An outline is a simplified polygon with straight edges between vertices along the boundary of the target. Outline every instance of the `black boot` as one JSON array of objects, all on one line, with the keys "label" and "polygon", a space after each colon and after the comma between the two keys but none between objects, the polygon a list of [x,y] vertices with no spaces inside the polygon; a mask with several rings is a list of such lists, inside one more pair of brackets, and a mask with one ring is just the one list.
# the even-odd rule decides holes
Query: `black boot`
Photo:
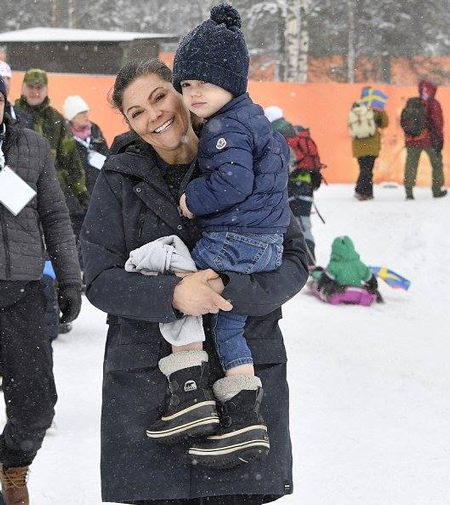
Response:
[{"label": "black boot", "polygon": [[447,190],[443,190],[441,189],[438,191],[433,193],[433,197],[436,198],[438,198],[443,197],[447,195]]},{"label": "black boot", "polygon": [[193,445],[188,451],[193,463],[213,468],[221,469],[232,468],[241,464],[261,460],[265,458],[269,451],[270,445],[266,426],[260,412],[260,408],[263,392],[262,387],[255,390],[243,390],[228,401],[218,404],[221,422],[221,426],[216,434]]},{"label": "black boot", "polygon": [[207,381],[207,362],[203,362],[200,366],[194,366],[173,372],[168,378],[168,386],[161,419],[152,424],[146,432],[147,436],[162,443],[175,443],[184,438],[205,436],[215,433],[220,423],[216,408],[216,402],[212,391]]}]

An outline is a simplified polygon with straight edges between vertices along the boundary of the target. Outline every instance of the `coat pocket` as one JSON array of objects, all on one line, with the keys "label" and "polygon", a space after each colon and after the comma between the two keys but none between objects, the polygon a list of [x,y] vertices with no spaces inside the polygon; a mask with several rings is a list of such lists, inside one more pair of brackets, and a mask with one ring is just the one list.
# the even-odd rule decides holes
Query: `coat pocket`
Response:
[{"label": "coat pocket", "polygon": [[246,324],[245,331],[245,336],[253,358],[255,365],[265,365],[287,363],[287,355],[281,331],[278,325],[279,318],[281,317],[281,313],[277,311],[268,316],[258,317],[249,317]]},{"label": "coat pocket", "polygon": [[142,369],[156,369],[160,357],[161,346],[159,341],[142,344],[132,344],[124,346],[107,346],[105,357],[105,373],[109,372]]},{"label": "coat pocket", "polygon": [[118,346],[119,345],[145,344],[156,340],[159,341],[162,337],[160,332],[158,323],[144,321],[140,321],[124,318],[118,318],[118,333],[116,341]]},{"label": "coat pocket", "polygon": [[110,324],[105,354],[105,372],[111,371],[145,369],[156,368],[159,360],[162,355],[162,341],[159,329],[158,324],[119,318],[116,324]]},{"label": "coat pocket", "polygon": [[248,340],[248,345],[251,351],[254,363],[256,366],[260,365],[279,364],[287,362],[287,356],[285,347],[282,338],[266,338],[264,339],[252,339]]}]

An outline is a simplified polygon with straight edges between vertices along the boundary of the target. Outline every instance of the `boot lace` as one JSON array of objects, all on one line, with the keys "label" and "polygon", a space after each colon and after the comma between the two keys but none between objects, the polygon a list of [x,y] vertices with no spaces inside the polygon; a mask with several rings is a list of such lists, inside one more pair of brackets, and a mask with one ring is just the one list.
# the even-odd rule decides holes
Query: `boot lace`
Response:
[{"label": "boot lace", "polygon": [[23,467],[16,469],[11,469],[3,470],[3,478],[6,489],[10,488],[14,488],[18,489],[26,487],[28,479],[29,473],[29,467]]}]

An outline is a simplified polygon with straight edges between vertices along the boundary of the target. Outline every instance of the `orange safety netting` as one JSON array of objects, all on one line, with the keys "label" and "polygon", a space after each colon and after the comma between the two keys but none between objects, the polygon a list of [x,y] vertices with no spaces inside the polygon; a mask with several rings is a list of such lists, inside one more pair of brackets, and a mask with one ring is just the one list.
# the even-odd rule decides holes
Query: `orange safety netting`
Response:
[{"label": "orange safety netting", "polygon": [[[311,83],[307,84],[267,82],[250,82],[249,91],[253,100],[262,106],[277,105],[283,109],[286,119],[293,123],[309,127],[312,135],[318,146],[322,161],[327,165],[324,175],[329,183],[352,183],[356,181],[358,170],[357,163],[351,153],[351,141],[347,128],[347,117],[351,105],[360,95],[362,84]],[[100,76],[77,74],[49,74],[49,95],[53,106],[62,112],[62,104],[68,95],[81,95],[91,108],[91,119],[99,125],[110,144],[115,135],[127,130],[127,126],[120,114],[112,108],[107,99],[114,82],[114,76]],[[383,131],[381,155],[375,164],[374,182],[393,181],[402,183],[405,159],[404,137],[399,122],[400,114],[408,97],[417,96],[417,88],[413,86],[392,86],[375,84],[375,87],[386,93],[389,97],[386,108],[390,121],[389,127]],[[431,185],[431,170],[427,156],[423,154],[420,163],[418,177],[418,185]],[[450,108],[450,88],[438,88],[437,99],[441,102],[445,119]],[[445,137],[444,158],[446,181],[450,181],[450,165],[446,153],[450,145],[450,128],[445,128]],[[14,72],[12,82],[11,96],[15,98],[19,96],[24,72]]]}]

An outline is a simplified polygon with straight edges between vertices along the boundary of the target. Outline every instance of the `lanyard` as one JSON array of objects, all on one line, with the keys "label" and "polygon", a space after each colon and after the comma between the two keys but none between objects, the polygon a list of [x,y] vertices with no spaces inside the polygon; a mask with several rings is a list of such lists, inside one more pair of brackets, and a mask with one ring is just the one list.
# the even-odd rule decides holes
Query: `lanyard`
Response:
[{"label": "lanyard", "polygon": [[74,138],[77,142],[85,147],[89,150],[90,150],[91,137],[89,137],[85,140],[82,139],[76,136],[74,136]]}]

